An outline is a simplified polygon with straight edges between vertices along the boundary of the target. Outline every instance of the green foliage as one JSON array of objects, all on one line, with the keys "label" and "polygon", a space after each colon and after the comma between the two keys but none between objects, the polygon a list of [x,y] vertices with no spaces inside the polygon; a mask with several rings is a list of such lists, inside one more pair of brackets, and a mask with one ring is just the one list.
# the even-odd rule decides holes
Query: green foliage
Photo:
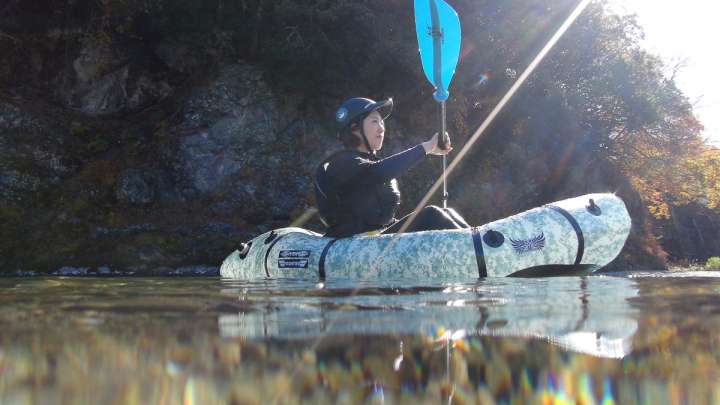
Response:
[{"label": "green foliage", "polygon": [[705,265],[705,268],[709,269],[713,269],[720,270],[720,257],[714,256],[715,257],[710,257],[707,261]]}]

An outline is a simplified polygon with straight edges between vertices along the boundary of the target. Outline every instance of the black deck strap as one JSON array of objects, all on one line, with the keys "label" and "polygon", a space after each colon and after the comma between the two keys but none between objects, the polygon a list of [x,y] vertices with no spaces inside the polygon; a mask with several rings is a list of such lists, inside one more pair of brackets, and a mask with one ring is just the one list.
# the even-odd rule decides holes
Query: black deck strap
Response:
[{"label": "black deck strap", "polygon": [[577,221],[569,212],[564,209],[557,206],[551,205],[547,205],[547,207],[559,213],[565,217],[569,221],[573,228],[575,232],[577,237],[578,245],[576,257],[574,265],[577,265],[581,263],[584,253],[584,238],[582,230],[579,225]]},{"label": "black deck strap", "polygon": [[319,261],[319,267],[318,265],[319,273],[319,278],[323,280],[326,276],[325,269],[325,262],[327,254],[330,248],[335,242],[339,240],[340,239],[332,239],[327,243],[322,252]]},{"label": "black deck strap", "polygon": [[482,238],[480,232],[479,227],[472,227],[472,236],[475,253],[478,269],[479,277],[487,277],[487,271],[483,248],[482,243]]},{"label": "black deck strap", "polygon": [[286,236],[294,232],[289,232],[291,233],[283,234],[273,239],[266,252],[264,262],[264,266],[265,272],[267,277],[270,277],[270,274],[269,274],[267,261],[270,253],[275,244]]}]

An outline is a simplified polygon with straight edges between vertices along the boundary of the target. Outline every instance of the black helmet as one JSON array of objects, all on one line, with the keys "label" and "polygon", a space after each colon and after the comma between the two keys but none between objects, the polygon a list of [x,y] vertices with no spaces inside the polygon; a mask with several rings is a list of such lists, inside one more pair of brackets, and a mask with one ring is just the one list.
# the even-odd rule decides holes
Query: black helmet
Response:
[{"label": "black helmet", "polygon": [[358,118],[367,114],[375,110],[385,110],[380,112],[384,119],[386,119],[391,115],[393,104],[392,98],[380,101],[376,101],[366,98],[357,97],[346,100],[337,110],[335,116],[335,120],[339,130],[343,129]]}]

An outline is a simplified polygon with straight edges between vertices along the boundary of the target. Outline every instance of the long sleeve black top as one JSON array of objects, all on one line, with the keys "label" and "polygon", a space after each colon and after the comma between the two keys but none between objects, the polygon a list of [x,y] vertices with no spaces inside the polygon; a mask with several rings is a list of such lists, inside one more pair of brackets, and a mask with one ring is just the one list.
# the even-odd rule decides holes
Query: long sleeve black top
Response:
[{"label": "long sleeve black top", "polygon": [[342,237],[386,227],[394,222],[397,208],[400,203],[400,194],[396,179],[423,158],[426,154],[421,144],[417,146],[380,160],[372,154],[351,150],[341,151],[328,158],[318,167],[315,177],[315,190],[321,217],[328,227],[328,236]]}]

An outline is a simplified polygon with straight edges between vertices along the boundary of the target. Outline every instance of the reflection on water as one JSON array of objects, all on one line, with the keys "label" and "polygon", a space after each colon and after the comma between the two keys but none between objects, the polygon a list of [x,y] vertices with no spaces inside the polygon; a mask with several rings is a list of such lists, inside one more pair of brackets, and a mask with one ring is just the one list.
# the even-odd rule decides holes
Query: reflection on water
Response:
[{"label": "reflection on water", "polygon": [[[634,281],[623,278],[593,278],[516,279],[489,279],[473,284],[446,284],[431,288],[405,289],[402,281],[381,283],[370,288],[361,288],[355,292],[341,282],[320,286],[329,293],[322,294],[288,295],[275,296],[255,311],[221,315],[219,319],[220,334],[227,337],[268,338],[328,338],[334,335],[356,334],[373,335],[404,334],[421,334],[432,335],[439,329],[460,331],[469,336],[504,336],[540,338],[572,350],[604,357],[620,358],[629,352],[633,335],[638,328],[628,299],[637,295],[637,288]],[[247,301],[250,290],[242,288],[225,291],[237,294],[242,301]]]},{"label": "reflection on water", "polygon": [[403,280],[357,284],[340,281],[324,284],[293,280],[246,282],[213,278],[5,278],[0,280],[0,403],[9,403],[347,403],[368,402],[475,403],[719,403],[720,394],[720,280],[715,273],[649,274],[608,277],[415,281]]}]

